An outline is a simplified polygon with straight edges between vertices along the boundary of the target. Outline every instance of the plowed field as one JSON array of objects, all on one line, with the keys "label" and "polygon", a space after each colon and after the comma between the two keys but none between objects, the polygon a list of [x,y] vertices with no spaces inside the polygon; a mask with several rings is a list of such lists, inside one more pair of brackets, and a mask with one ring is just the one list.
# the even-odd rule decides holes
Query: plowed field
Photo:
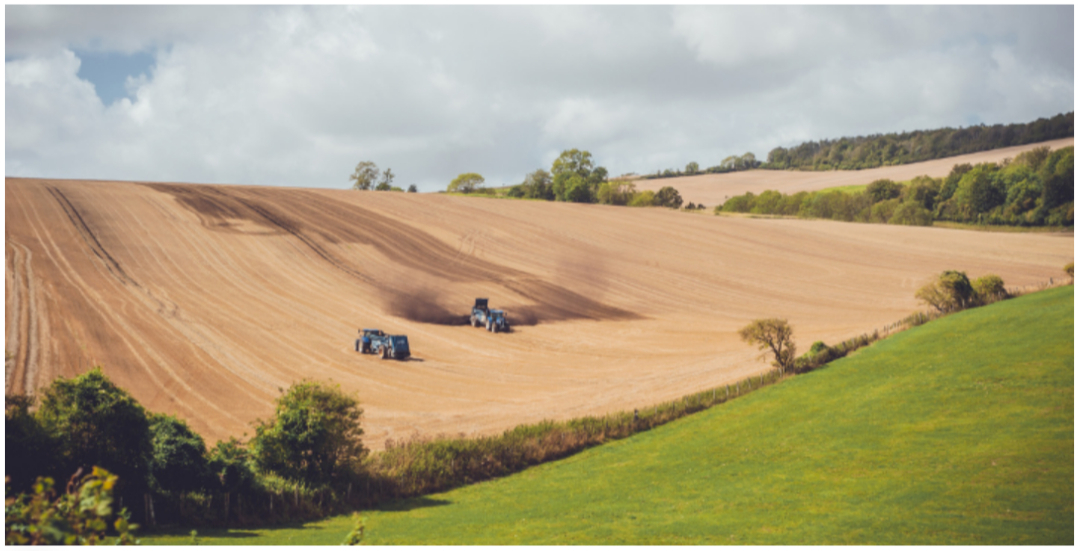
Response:
[{"label": "plowed field", "polygon": [[1058,140],[1000,149],[910,164],[853,171],[797,171],[753,170],[721,174],[711,174],[650,180],[635,180],[636,189],[656,191],[665,186],[671,186],[677,189],[684,201],[713,207],[724,202],[726,198],[751,192],[758,194],[766,190],[774,190],[787,194],[803,191],[813,191],[840,186],[865,185],[879,179],[890,179],[894,181],[906,181],[919,176],[926,175],[937,178],[947,176],[955,164],[999,162],[1006,158],[1014,158],[1017,154],[1037,147],[1046,146],[1057,149],[1074,145],[1074,138],[1063,138]]},{"label": "plowed field", "polygon": [[[766,368],[734,332],[754,318],[778,316],[791,321],[800,350],[817,340],[836,341],[884,326],[919,308],[913,292],[929,276],[946,268],[1001,275],[1009,287],[1036,284],[1058,276],[1073,254],[1073,235],[1005,234],[814,221],[737,219],[674,211],[414,194],[235,186],[6,179],[6,349],[13,354],[6,371],[6,388],[32,391],[59,375],[72,376],[96,364],[150,409],[178,414],[211,441],[248,432],[253,419],[269,416],[279,390],[300,379],[330,380],[357,394],[364,405],[368,444],[378,450],[387,439],[419,434],[488,434],[522,423],[634,408],[740,378]],[[353,339],[361,326],[408,334],[414,356],[410,362],[385,361],[353,352]],[[476,296],[508,310],[514,332],[495,335],[461,324]]]}]

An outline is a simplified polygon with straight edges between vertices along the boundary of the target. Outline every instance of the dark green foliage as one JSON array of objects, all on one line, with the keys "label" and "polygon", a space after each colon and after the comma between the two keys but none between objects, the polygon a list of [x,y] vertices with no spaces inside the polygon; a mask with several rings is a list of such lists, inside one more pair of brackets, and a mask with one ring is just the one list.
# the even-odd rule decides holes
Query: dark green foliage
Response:
[{"label": "dark green foliage", "polygon": [[80,479],[81,469],[72,476],[64,492],[57,497],[53,479],[48,477],[38,478],[29,492],[14,496],[10,488],[6,488],[5,505],[5,545],[94,545],[106,543],[106,534],[110,527],[115,531],[116,537],[111,543],[122,545],[138,544],[132,534],[139,526],[129,523],[127,510],[122,510],[114,517],[112,492],[118,481],[116,476],[101,468],[95,466],[90,473]]},{"label": "dark green foliage", "polygon": [[676,189],[670,186],[664,186],[656,193],[655,200],[655,204],[659,206],[677,209],[682,205],[683,201],[682,197]]},{"label": "dark green foliage", "polygon": [[410,184],[407,190],[408,193],[414,193],[418,192],[417,186],[414,184]]},{"label": "dark green foliage", "polygon": [[865,191],[870,197],[873,202],[876,203],[900,197],[903,186],[900,184],[887,179],[881,179],[875,181],[868,185]]},{"label": "dark green foliage", "polygon": [[[1024,124],[999,125],[987,126],[983,125],[957,129],[949,128],[869,136],[807,142],[791,148],[778,147],[769,152],[767,163],[761,168],[774,169],[833,170],[853,170],[917,162],[1006,147],[1039,142],[1073,136],[1073,112]],[[952,188],[946,192],[951,195]]]},{"label": "dark green foliage", "polygon": [[212,480],[206,453],[206,447],[202,437],[194,432],[182,421],[173,416],[161,414],[150,414],[150,430],[153,449],[151,468],[153,478],[161,490],[177,493],[200,490],[215,487],[216,480]]},{"label": "dark green foliage", "polygon": [[[1071,226],[1073,222],[1072,183],[1073,147],[1067,147],[1050,153],[1019,157],[1016,161],[1001,164],[957,165],[944,180],[921,175],[906,185],[885,180],[870,183],[865,190],[849,193],[837,189],[784,195],[768,189],[757,196],[751,193],[730,198],[715,209],[715,213],[726,212],[789,215],[845,221],[928,226],[935,220],[988,224],[1034,226],[1042,225]],[[1029,165],[1041,159],[1043,164],[1036,170]]]},{"label": "dark green foliage", "polygon": [[47,431],[29,410],[33,403],[33,398],[23,395],[5,395],[5,474],[8,478],[9,485],[17,492],[28,491],[38,475],[62,472],[60,452],[60,442]]},{"label": "dark green foliage", "polygon": [[526,176],[522,184],[514,187],[520,188],[520,197],[537,199],[554,200],[555,196],[552,187],[552,182],[551,175],[543,169],[539,169]]},{"label": "dark green foliage", "polygon": [[108,380],[98,367],[73,379],[58,378],[44,390],[40,408],[37,415],[43,427],[61,442],[61,465],[69,473],[81,467],[88,471],[93,465],[105,468],[119,477],[124,488],[134,493],[146,489],[153,449],[151,441],[147,414],[134,398]]},{"label": "dark green foliage", "polygon": [[256,465],[261,469],[276,473],[285,478],[316,486],[327,484],[340,477],[366,453],[361,441],[362,431],[359,421],[363,411],[354,398],[343,393],[338,386],[329,386],[316,382],[305,381],[292,385],[277,401],[275,417],[269,421],[257,423],[255,436],[252,441],[252,452]]}]

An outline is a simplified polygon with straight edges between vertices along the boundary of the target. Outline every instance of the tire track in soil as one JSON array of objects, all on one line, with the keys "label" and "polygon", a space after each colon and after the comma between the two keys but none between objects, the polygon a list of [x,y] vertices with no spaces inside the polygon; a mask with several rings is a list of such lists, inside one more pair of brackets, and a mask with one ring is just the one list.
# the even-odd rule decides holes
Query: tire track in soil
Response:
[{"label": "tire track in soil", "polygon": [[[418,322],[452,325],[467,324],[467,316],[454,313],[439,303],[439,292],[433,289],[403,290],[399,285],[382,282],[331,252],[330,247],[342,244],[362,244],[373,248],[393,263],[435,278],[457,283],[489,283],[498,285],[535,303],[515,308],[512,323],[522,325],[579,319],[598,320],[625,320],[642,319],[638,314],[607,305],[524,272],[501,266],[463,253],[463,247],[455,248],[423,231],[366,208],[338,202],[306,190],[272,190],[171,184],[143,183],[154,190],[172,195],[180,205],[196,214],[204,227],[216,231],[235,232],[231,220],[243,220],[292,236],[336,269],[380,291],[385,298],[384,309],[393,315]],[[285,214],[280,208],[287,203],[290,214]]]}]

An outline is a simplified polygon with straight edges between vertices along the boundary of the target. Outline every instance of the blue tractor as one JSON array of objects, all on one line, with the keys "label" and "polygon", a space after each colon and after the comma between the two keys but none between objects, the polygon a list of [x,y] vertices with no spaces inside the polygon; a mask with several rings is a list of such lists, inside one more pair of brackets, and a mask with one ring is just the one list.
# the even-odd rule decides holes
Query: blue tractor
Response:
[{"label": "blue tractor", "polygon": [[392,359],[405,360],[411,356],[407,336],[403,335],[388,335],[378,329],[360,329],[361,336],[355,342],[355,350],[363,354],[371,354],[378,355],[383,359]]},{"label": "blue tractor", "polygon": [[470,324],[474,327],[480,325],[484,325],[488,331],[496,333],[500,331],[506,332],[509,331],[509,324],[504,311],[500,310],[492,310],[488,308],[488,299],[484,298],[476,298],[470,317]]}]

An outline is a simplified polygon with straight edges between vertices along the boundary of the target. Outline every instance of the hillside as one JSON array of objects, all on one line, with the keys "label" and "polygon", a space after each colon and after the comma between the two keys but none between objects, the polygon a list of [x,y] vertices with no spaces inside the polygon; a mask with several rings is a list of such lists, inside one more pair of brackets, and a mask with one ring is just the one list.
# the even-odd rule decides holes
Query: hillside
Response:
[{"label": "hillside", "polygon": [[[950,316],[899,334],[828,366],[659,428],[502,479],[426,497],[392,503],[377,511],[366,511],[366,544],[543,544],[944,545],[990,545],[1072,544],[1074,536],[1074,461],[1073,287],[1066,286]],[[353,526],[349,517],[337,517],[298,528],[265,529],[228,534],[200,531],[207,543],[225,543],[241,536],[244,544],[337,544]],[[148,538],[151,544],[186,543],[183,535]]]},{"label": "hillside", "polygon": [[[210,441],[249,432],[252,420],[269,415],[279,390],[302,378],[333,380],[363,402],[368,445],[380,449],[385,439],[417,433],[488,434],[522,423],[631,408],[729,382],[766,368],[734,333],[750,320],[773,315],[790,319],[802,350],[815,340],[837,341],[891,323],[917,308],[913,290],[932,274],[947,269],[1000,274],[1009,286],[1034,285],[1056,276],[1073,255],[1073,235],[996,235],[931,228],[868,226],[816,221],[729,219],[673,211],[426,195],[244,186],[6,179],[6,349],[13,354],[6,372],[6,388],[30,391],[61,375],[70,376],[101,363],[107,375],[151,410],[178,414]],[[360,326],[408,334],[415,358],[407,362],[387,362],[354,353],[351,346]],[[508,310],[516,331],[500,336],[457,324],[477,296]]]},{"label": "hillside", "polygon": [[712,207],[723,203],[727,198],[751,192],[758,194],[766,190],[774,190],[788,194],[804,191],[812,191],[841,186],[864,185],[879,179],[889,179],[895,181],[906,181],[918,176],[944,177],[948,175],[954,165],[967,163],[974,164],[1000,161],[1036,147],[1049,146],[1052,150],[1074,145],[1074,138],[1064,138],[1051,141],[963,155],[923,162],[861,170],[818,171],[776,170],[758,169],[720,174],[710,174],[649,180],[634,180],[638,189],[655,191],[665,186],[671,186],[677,189],[685,201]]}]

